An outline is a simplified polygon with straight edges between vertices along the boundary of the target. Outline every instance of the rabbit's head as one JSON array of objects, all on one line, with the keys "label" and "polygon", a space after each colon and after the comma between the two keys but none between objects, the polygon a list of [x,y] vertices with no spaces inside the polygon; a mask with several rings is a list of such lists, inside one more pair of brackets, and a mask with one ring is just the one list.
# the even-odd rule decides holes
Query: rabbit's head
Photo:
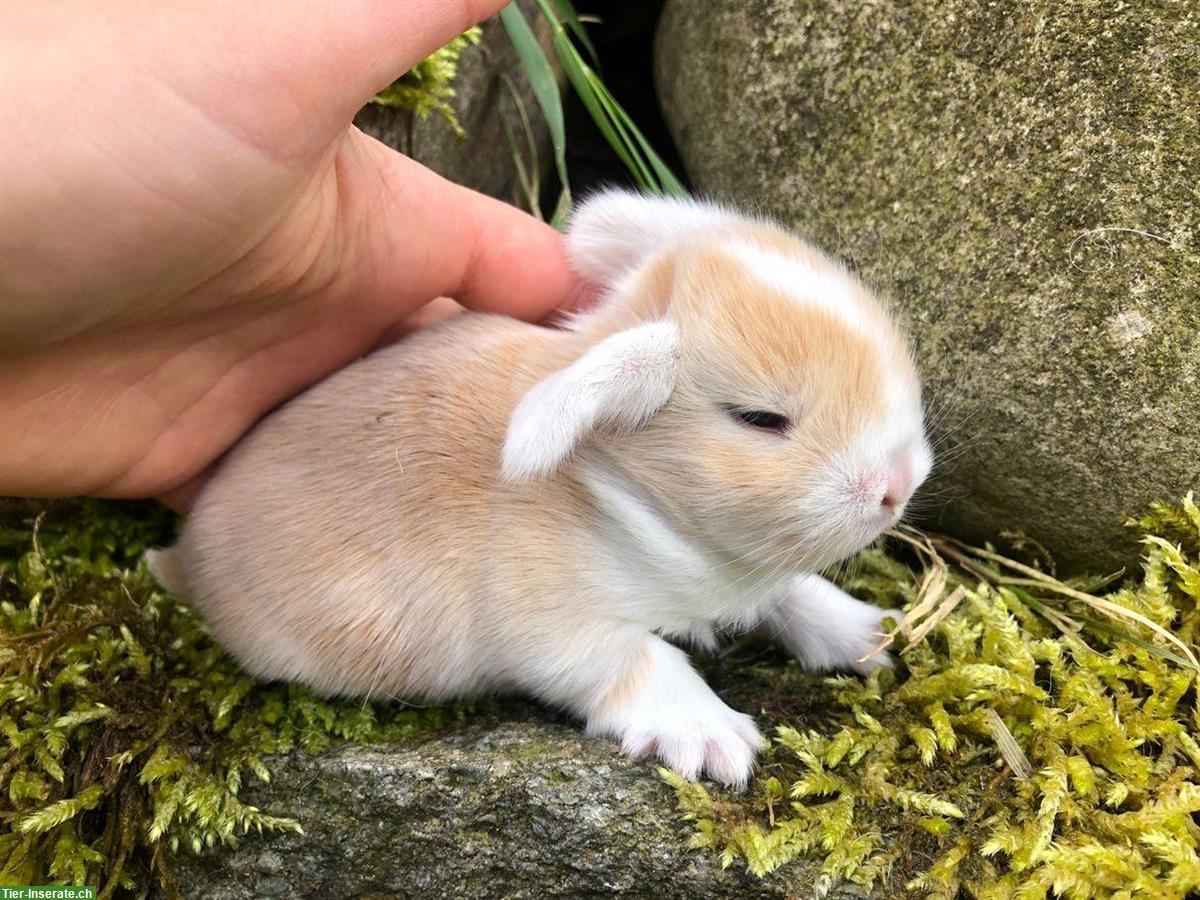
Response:
[{"label": "rabbit's head", "polygon": [[681,532],[716,552],[753,563],[800,570],[821,569],[861,548],[899,520],[913,492],[930,471],[931,453],[924,431],[920,381],[906,341],[875,295],[843,267],[781,227],[703,203],[609,191],[586,202],[573,218],[567,240],[575,268],[605,291],[603,302],[571,323],[590,346],[574,363],[544,378],[523,397],[512,417],[503,453],[502,473],[509,482],[549,476],[578,455],[598,459],[644,492]]}]

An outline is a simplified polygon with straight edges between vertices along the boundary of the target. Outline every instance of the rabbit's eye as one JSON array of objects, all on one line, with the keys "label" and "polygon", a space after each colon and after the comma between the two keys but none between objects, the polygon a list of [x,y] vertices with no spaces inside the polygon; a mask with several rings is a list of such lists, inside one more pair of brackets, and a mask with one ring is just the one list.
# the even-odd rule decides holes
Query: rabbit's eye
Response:
[{"label": "rabbit's eye", "polygon": [[737,407],[728,407],[729,413],[741,423],[757,429],[779,433],[783,433],[788,428],[790,423],[787,417],[781,414],[768,411],[748,409]]}]

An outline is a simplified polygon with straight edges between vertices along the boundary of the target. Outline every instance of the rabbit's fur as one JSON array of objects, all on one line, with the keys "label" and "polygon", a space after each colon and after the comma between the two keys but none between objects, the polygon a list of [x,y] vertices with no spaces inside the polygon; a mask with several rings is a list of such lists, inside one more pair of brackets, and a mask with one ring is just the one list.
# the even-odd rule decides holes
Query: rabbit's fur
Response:
[{"label": "rabbit's fur", "polygon": [[156,575],[199,607],[219,639],[249,671],[266,678],[302,681],[330,694],[439,700],[501,691],[526,693],[579,714],[591,733],[612,736],[634,755],[654,755],[684,775],[745,785],[762,739],[752,720],[721,702],[667,637],[711,647],[715,630],[767,625],[813,668],[869,669],[887,657],[861,661],[877,642],[881,611],[848,596],[815,574],[868,543],[894,522],[930,466],[917,375],[905,341],[873,294],[837,264],[783,229],[707,204],[609,191],[584,204],[568,233],[568,247],[579,273],[604,289],[603,301],[558,330],[491,315],[466,313],[348,366],[267,417],[225,459],[201,493],[177,545],[150,558]]}]

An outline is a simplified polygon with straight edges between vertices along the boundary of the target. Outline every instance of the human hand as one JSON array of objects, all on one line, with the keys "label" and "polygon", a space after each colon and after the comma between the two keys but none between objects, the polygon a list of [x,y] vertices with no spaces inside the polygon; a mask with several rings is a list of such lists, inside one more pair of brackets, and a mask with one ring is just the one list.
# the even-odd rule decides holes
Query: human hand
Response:
[{"label": "human hand", "polygon": [[442,295],[468,306],[537,320],[564,301],[574,285],[555,231],[514,208],[450,183],[350,126],[354,114],[374,93],[458,33],[502,7],[502,0],[345,0],[323,3],[9,5],[0,35],[0,84],[4,84],[0,161],[0,494],[138,496],[161,495],[185,504],[206,468],[272,407],[402,330],[407,316]]}]

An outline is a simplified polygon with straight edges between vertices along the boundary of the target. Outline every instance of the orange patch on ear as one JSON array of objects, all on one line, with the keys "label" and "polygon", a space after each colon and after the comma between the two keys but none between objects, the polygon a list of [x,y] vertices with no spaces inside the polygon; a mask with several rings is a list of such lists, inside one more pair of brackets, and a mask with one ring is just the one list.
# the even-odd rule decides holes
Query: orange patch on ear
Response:
[{"label": "orange patch on ear", "polygon": [[583,332],[589,342],[597,342],[610,335],[628,328],[665,318],[673,297],[676,265],[673,253],[658,258],[643,269],[635,276],[633,281],[621,286],[619,295],[611,297],[599,308],[589,313]]}]

